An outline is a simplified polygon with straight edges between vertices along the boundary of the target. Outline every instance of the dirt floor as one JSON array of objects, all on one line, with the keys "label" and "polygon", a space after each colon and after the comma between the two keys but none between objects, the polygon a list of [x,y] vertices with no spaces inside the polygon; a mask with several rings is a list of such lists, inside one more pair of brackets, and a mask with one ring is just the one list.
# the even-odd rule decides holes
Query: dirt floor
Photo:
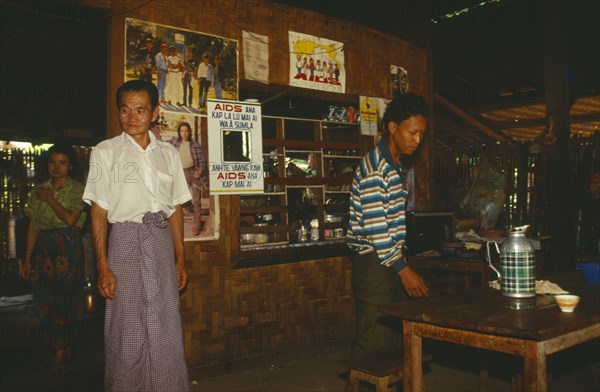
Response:
[{"label": "dirt floor", "polygon": [[[36,320],[31,305],[0,306],[1,326],[1,375],[0,390],[4,392],[13,391],[103,391],[103,316],[101,310],[85,316],[82,339],[74,351],[68,375],[57,377],[52,374],[52,352],[42,344]],[[254,369],[213,377],[204,369],[190,369],[190,391],[212,391],[216,392],[245,391],[277,392],[290,391],[344,391],[348,369],[340,362],[348,356],[347,345],[341,344],[335,348],[324,349],[314,355],[293,360],[274,363],[258,363]],[[482,351],[458,346],[426,341],[426,350],[434,356],[432,362],[426,366],[425,382],[428,391],[479,391],[479,367],[486,355]],[[549,389],[553,391],[600,391],[600,343],[596,340],[551,356],[548,363],[549,375]],[[486,390],[491,391],[509,391],[511,374],[520,366],[518,358],[490,353],[490,377]],[[362,391],[375,391],[371,385],[361,385]]]}]

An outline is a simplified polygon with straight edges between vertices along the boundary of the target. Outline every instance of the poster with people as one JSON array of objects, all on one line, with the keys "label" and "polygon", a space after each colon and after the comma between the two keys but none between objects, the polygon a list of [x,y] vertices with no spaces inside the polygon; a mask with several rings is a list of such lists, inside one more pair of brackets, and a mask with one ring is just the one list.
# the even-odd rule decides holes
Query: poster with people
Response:
[{"label": "poster with people", "polygon": [[290,73],[290,86],[293,86],[337,93],[345,93],[346,76],[344,58],[343,43],[306,34],[289,31]]},{"label": "poster with people", "polygon": [[168,142],[174,146],[177,150],[183,166],[185,178],[193,199],[183,205],[184,223],[184,237],[185,241],[194,240],[200,240],[217,239],[219,231],[218,198],[210,195],[210,190],[208,172],[207,147],[207,124],[206,117],[164,111],[160,113],[159,118],[151,130],[157,139]]},{"label": "poster with people", "polygon": [[184,236],[186,241],[217,239],[219,234],[218,196],[211,196],[208,169],[209,156],[207,122],[207,105],[209,99],[219,99],[238,100],[238,41],[230,39],[148,22],[132,18],[125,18],[125,57],[124,80],[142,79],[155,84],[159,92],[160,115],[152,130],[158,139],[169,142],[179,151],[187,182],[192,194],[192,201],[184,205]]}]

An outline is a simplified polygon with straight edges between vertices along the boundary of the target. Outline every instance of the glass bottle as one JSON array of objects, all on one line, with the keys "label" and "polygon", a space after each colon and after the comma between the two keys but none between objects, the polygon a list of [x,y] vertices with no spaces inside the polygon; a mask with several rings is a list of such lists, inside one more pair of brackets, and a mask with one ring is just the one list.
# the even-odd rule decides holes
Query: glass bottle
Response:
[{"label": "glass bottle", "polygon": [[299,242],[304,242],[308,241],[308,231],[305,226],[303,222],[302,222],[298,232],[298,238]]},{"label": "glass bottle", "polygon": [[94,308],[94,298],[92,281],[90,276],[86,276],[85,278],[85,282],[83,290],[84,290],[85,306],[86,311],[88,312],[92,312]]},{"label": "glass bottle", "polygon": [[310,222],[310,226],[311,228],[310,233],[310,237],[311,241],[318,241],[319,239],[319,223],[318,219],[312,219]]},{"label": "glass bottle", "polygon": [[333,162],[333,160],[329,160],[328,167],[328,177],[334,179],[336,178],[335,168]]}]

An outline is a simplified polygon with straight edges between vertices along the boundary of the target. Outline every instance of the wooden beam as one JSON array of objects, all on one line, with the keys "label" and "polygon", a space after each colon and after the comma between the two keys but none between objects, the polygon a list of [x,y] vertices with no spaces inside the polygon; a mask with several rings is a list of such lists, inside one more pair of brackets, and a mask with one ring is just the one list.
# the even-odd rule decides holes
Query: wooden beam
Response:
[{"label": "wooden beam", "polygon": [[[547,121],[545,117],[544,118],[527,120],[521,120],[517,122],[512,121],[494,122],[493,123],[496,128],[504,130],[508,129],[517,128],[528,128],[540,126],[545,127]],[[576,116],[572,116],[568,119],[570,124],[575,124],[591,122],[596,121],[600,121],[600,113],[591,113],[589,114]]]},{"label": "wooden beam", "polygon": [[[509,110],[518,107],[526,107],[540,104],[544,105],[546,104],[544,92],[539,92],[532,96],[528,96],[528,98],[515,99],[514,97],[509,97],[510,99],[500,99],[501,102],[484,106],[474,108],[469,112],[479,114],[492,111]],[[584,93],[576,98],[575,101],[592,97],[598,97],[597,91],[592,93]]]},{"label": "wooden beam", "polygon": [[507,143],[508,139],[486,126],[473,117],[456,106],[435,92],[434,95],[435,100],[453,112],[464,120],[468,123],[474,126],[480,130],[480,131],[498,141]]},{"label": "wooden beam", "polygon": [[441,139],[435,138],[436,143],[440,145],[441,147],[442,148],[451,151],[453,150],[452,146],[449,145],[440,140]]}]

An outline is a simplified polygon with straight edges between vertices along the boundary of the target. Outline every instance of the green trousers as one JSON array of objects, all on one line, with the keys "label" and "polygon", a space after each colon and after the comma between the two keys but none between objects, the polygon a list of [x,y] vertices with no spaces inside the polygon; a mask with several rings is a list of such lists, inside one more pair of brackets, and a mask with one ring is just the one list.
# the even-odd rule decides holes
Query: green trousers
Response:
[{"label": "green trousers", "polygon": [[390,346],[397,346],[401,344],[401,320],[384,315],[377,309],[381,306],[407,298],[400,280],[396,273],[390,268],[381,265],[375,251],[365,255],[354,253],[352,259],[352,274],[353,290],[356,308],[356,323],[355,338],[352,345],[352,352],[356,354]]}]

